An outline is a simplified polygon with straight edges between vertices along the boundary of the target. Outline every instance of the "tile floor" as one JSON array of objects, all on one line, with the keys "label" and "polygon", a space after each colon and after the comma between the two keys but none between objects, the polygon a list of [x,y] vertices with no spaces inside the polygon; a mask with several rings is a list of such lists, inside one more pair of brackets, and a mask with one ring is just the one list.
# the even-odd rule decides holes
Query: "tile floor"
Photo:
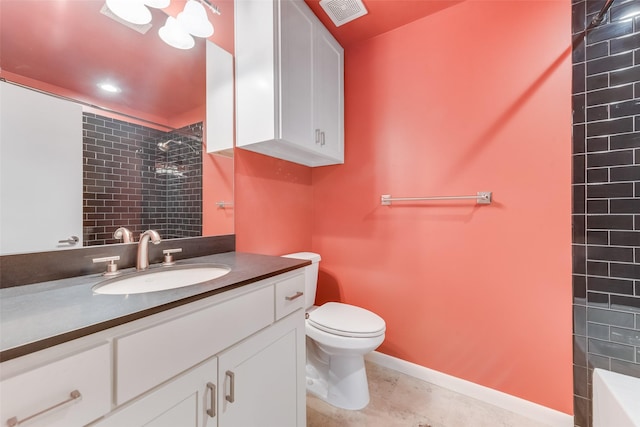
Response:
[{"label": "tile floor", "polygon": [[373,363],[367,362],[371,401],[367,407],[360,411],[351,411],[338,409],[311,395],[307,396],[307,427],[490,427],[543,427],[540,423],[516,414],[409,376]]}]

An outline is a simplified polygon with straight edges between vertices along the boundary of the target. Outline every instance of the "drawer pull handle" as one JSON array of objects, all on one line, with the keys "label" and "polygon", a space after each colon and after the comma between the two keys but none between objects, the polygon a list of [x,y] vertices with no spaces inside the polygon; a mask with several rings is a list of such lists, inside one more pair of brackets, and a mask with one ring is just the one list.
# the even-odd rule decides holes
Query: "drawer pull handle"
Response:
[{"label": "drawer pull handle", "polygon": [[226,375],[229,379],[229,394],[225,396],[225,398],[228,402],[233,403],[234,403],[235,399],[235,374],[231,371],[226,371]]},{"label": "drawer pull handle", "polygon": [[208,382],[206,386],[210,391],[210,409],[207,409],[206,413],[213,419],[216,415],[216,387],[214,383]]},{"label": "drawer pull handle", "polygon": [[304,293],[300,291],[299,291],[294,294],[295,295],[287,296],[284,298],[288,301],[292,301],[304,295]]},{"label": "drawer pull handle", "polygon": [[35,418],[75,401],[79,401],[83,398],[81,394],[78,390],[74,390],[70,393],[70,397],[64,401],[47,408],[21,420],[16,417],[9,418],[6,423],[8,427],[15,427],[32,420]]}]

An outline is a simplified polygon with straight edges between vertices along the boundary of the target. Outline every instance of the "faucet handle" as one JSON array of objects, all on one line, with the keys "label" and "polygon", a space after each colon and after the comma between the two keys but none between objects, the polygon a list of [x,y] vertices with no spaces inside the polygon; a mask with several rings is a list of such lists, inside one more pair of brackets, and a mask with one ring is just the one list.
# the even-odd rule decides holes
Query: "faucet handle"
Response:
[{"label": "faucet handle", "polygon": [[163,250],[164,258],[164,260],[162,264],[164,266],[170,266],[175,264],[175,262],[173,258],[173,254],[182,252],[182,248],[177,248],[173,249],[169,249]]},{"label": "faucet handle", "polygon": [[114,276],[120,274],[120,271],[118,270],[118,266],[115,262],[120,260],[120,256],[113,256],[109,257],[94,258],[92,263],[96,263],[107,262],[107,269],[105,273],[102,274],[105,276]]}]

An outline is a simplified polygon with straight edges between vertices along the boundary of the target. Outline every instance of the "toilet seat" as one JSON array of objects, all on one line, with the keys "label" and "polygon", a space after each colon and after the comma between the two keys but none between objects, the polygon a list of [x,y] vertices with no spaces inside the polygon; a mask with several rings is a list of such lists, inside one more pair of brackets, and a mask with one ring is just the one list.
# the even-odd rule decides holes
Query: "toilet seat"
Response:
[{"label": "toilet seat", "polygon": [[355,337],[364,338],[375,337],[385,333],[386,327],[384,320],[376,314],[363,308],[341,303],[329,302],[314,310],[309,313],[308,322],[311,326],[328,333],[345,337]]}]

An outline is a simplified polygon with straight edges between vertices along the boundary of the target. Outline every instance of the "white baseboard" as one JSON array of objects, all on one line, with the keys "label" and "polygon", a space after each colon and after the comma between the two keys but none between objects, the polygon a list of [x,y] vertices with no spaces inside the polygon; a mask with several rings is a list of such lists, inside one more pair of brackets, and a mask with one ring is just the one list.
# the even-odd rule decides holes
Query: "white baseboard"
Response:
[{"label": "white baseboard", "polygon": [[365,356],[366,360],[427,382],[476,399],[497,407],[516,413],[551,427],[574,427],[574,421],[573,416],[487,387],[443,373],[375,351]]}]

